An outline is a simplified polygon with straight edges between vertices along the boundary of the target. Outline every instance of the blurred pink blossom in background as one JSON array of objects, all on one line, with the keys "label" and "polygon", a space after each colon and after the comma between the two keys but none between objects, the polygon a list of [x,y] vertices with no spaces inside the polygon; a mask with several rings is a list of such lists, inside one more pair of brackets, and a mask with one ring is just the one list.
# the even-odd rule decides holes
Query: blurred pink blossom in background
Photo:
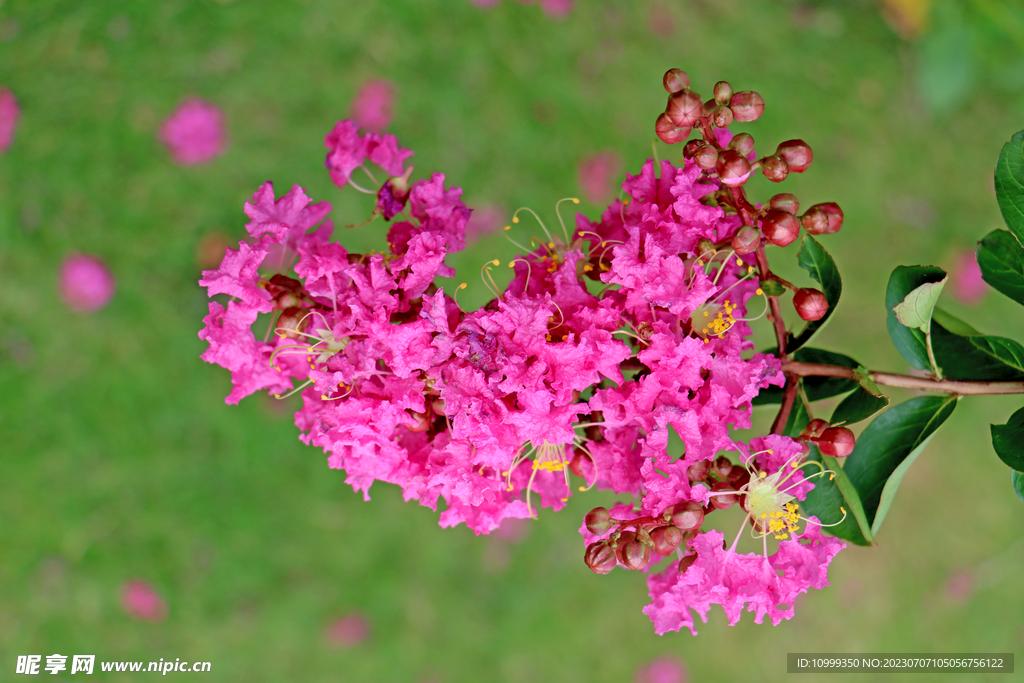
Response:
[{"label": "blurred pink blossom in background", "polygon": [[988,287],[982,277],[982,273],[976,259],[976,253],[972,250],[960,253],[953,267],[951,275],[952,294],[955,299],[962,303],[969,305],[976,304],[985,296]]},{"label": "blurred pink blossom in background", "polygon": [[611,151],[605,151],[587,157],[578,165],[578,182],[584,197],[588,202],[595,204],[602,204],[607,202],[615,192],[614,182],[621,173],[622,161],[618,153]]},{"label": "blurred pink blossom in background", "polygon": [[20,112],[17,102],[13,94],[8,89],[4,88],[0,90],[0,153],[3,153],[11,144],[13,140],[13,135]]},{"label": "blurred pink blossom in background", "polygon": [[126,612],[132,617],[140,620],[157,622],[165,619],[167,615],[167,606],[163,599],[147,581],[133,580],[123,584],[121,588],[121,601]]},{"label": "blurred pink blossom in background", "polygon": [[67,305],[74,310],[82,312],[91,312],[103,307],[110,301],[115,289],[115,283],[111,274],[102,261],[97,258],[81,254],[73,254],[64,260],[61,266],[59,278],[59,286],[62,297]]},{"label": "blurred pink blossom in background", "polygon": [[369,624],[363,616],[357,613],[353,613],[331,623],[325,631],[325,639],[328,644],[338,647],[349,648],[359,644],[368,638],[370,633]]},{"label": "blurred pink blossom in background", "polygon": [[[573,0],[539,0],[541,6],[544,13],[550,17],[557,18],[561,18],[567,15],[571,11],[573,4]],[[498,0],[470,0],[474,5],[484,8],[492,7],[498,4]],[[538,0],[517,0],[522,4],[528,4],[537,3]]]},{"label": "blurred pink blossom in background", "polygon": [[386,129],[392,120],[395,95],[395,87],[387,80],[372,80],[363,84],[354,98],[351,109],[351,117],[361,128],[373,131],[380,131]]},{"label": "blurred pink blossom in background", "polygon": [[466,241],[472,242],[501,229],[507,218],[507,211],[496,205],[489,204],[473,208],[466,230]]},{"label": "blurred pink blossom in background", "polygon": [[181,165],[192,165],[205,163],[220,155],[226,147],[226,137],[223,113],[218,107],[208,102],[195,98],[191,98],[184,101],[165,122],[159,131],[159,139],[167,147],[175,162]]},{"label": "blurred pink blossom in background", "polygon": [[946,583],[945,589],[946,597],[951,601],[960,604],[964,604],[969,601],[974,591],[974,573],[968,569],[962,569],[952,573]]},{"label": "blurred pink blossom in background", "polygon": [[638,669],[634,679],[635,683],[685,683],[687,679],[686,671],[681,662],[675,658],[667,657],[662,657],[654,660]]}]

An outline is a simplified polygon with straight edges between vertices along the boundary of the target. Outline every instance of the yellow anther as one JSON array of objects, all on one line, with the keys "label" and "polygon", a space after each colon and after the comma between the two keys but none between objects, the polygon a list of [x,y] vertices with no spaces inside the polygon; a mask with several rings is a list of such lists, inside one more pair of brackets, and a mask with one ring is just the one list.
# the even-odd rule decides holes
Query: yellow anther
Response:
[{"label": "yellow anther", "polygon": [[743,265],[743,261],[738,257],[736,259],[736,263],[737,265],[741,266]]},{"label": "yellow anther", "polygon": [[496,259],[495,259],[491,261],[491,264],[495,266],[499,266],[500,264],[500,260]]},{"label": "yellow anther", "polygon": [[516,225],[519,221],[519,218],[516,216],[515,215],[512,219],[512,223],[516,223]]},{"label": "yellow anther", "polygon": [[579,204],[580,202],[581,201],[577,198],[572,198],[572,202],[575,204]]},{"label": "yellow anther", "polygon": [[764,519],[768,517],[768,514],[766,513],[762,513],[761,516],[762,519]]},{"label": "yellow anther", "polygon": [[505,225],[507,226],[504,226],[503,230],[507,231],[511,229],[511,226],[509,225]]},{"label": "yellow anther", "polygon": [[846,515],[846,511],[844,507],[841,506],[840,509],[842,514],[845,515]]},{"label": "yellow anther", "polygon": [[755,292],[756,295],[761,295],[763,294],[763,290],[760,288],[758,288]]},{"label": "yellow anther", "polygon": [[703,314],[705,317],[709,316],[709,312],[705,311],[704,310]]},{"label": "yellow anther", "polygon": [[765,478],[768,476],[766,471],[760,471],[758,475],[760,479],[761,478]]}]

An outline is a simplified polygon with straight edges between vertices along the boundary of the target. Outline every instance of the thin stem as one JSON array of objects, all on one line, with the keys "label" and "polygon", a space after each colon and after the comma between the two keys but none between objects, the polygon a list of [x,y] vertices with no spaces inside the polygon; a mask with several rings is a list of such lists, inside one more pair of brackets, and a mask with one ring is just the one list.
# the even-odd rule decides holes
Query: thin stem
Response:
[{"label": "thin stem", "polygon": [[[981,381],[938,379],[872,371],[868,371],[868,377],[879,385],[960,395],[989,395],[1024,394],[1024,381]],[[822,376],[856,380],[855,370],[843,366],[797,362],[783,362],[782,369],[789,376]]]},{"label": "thin stem", "polygon": [[796,376],[787,373],[782,405],[772,425],[771,434],[781,434],[783,433],[791,411],[798,393],[799,383]]}]

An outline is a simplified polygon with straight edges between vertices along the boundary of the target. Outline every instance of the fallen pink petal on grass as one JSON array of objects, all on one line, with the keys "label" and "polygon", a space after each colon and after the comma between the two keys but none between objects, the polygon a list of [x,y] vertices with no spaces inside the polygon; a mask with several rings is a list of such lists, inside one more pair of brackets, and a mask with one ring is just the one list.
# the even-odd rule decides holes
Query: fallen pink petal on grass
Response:
[{"label": "fallen pink petal on grass", "polygon": [[139,620],[157,622],[164,620],[167,615],[167,607],[165,601],[147,581],[133,580],[123,584],[121,588],[121,601],[124,609],[132,617]]},{"label": "fallen pink petal on grass", "polygon": [[357,613],[352,613],[331,623],[325,631],[325,639],[328,644],[336,647],[347,648],[353,647],[365,641],[370,636],[370,629],[369,624],[363,616]]},{"label": "fallen pink petal on grass", "polygon": [[226,146],[227,140],[223,113],[216,105],[197,98],[191,98],[184,101],[165,122],[159,132],[159,139],[168,149],[174,161],[183,166],[195,165],[208,162],[222,154]]},{"label": "fallen pink petal on grass", "polygon": [[373,80],[365,83],[358,91],[353,101],[351,109],[351,117],[361,128],[373,131],[381,131],[387,128],[392,120],[395,97],[395,88],[391,82],[384,80]]},{"label": "fallen pink petal on grass", "polygon": [[3,153],[13,143],[13,137],[17,122],[20,115],[20,109],[16,99],[11,91],[3,87],[0,91],[0,153]]},{"label": "fallen pink petal on grass", "polygon": [[61,295],[67,305],[75,311],[84,312],[92,312],[105,306],[113,295],[115,288],[114,278],[101,260],[95,257],[82,254],[75,254],[65,259],[60,269],[59,284]]}]

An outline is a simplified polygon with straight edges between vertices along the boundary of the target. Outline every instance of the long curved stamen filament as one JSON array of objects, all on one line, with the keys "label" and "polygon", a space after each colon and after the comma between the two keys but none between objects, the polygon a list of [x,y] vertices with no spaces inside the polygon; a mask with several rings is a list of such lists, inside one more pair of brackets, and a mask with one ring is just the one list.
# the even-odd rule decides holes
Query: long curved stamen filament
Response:
[{"label": "long curved stamen filament", "polygon": [[616,330],[611,333],[612,335],[621,333],[631,337],[635,339],[641,343],[645,343],[639,336],[631,332],[624,330]]},{"label": "long curved stamen filament", "polygon": [[[489,267],[494,266],[499,266],[501,262],[497,259],[493,259],[492,261],[489,261],[484,264],[481,269],[481,278],[484,282],[485,286],[499,299],[501,299],[501,292],[499,288],[496,284],[490,272]],[[487,279],[484,280],[485,273]]]},{"label": "long curved stamen filament", "polygon": [[547,237],[549,242],[553,242],[554,239],[537,213],[529,207],[521,207],[514,212],[512,220],[513,223],[519,223],[518,213],[522,211],[526,211],[533,215],[538,222]]},{"label": "long curved stamen filament", "polygon": [[[348,396],[354,390],[354,385],[347,387],[345,391],[342,395],[328,398],[326,394],[321,394],[321,401],[330,401],[339,400],[344,398]],[[345,386],[343,383],[339,388]]]},{"label": "long curved stamen filament", "polygon": [[565,201],[571,201],[575,204],[579,204],[580,200],[577,198],[564,198],[557,201],[555,207],[556,214],[563,230],[563,233],[565,237],[565,244],[570,244],[571,240],[570,241],[566,226],[559,212],[560,204]]},{"label": "long curved stamen filament", "polygon": [[373,184],[379,186],[381,185],[370,171],[365,165],[366,164],[362,164],[357,168],[360,168],[369,178]]},{"label": "long curved stamen filament", "polygon": [[459,286],[455,288],[453,295],[453,299],[456,305],[462,312],[466,312],[457,301],[457,296],[459,291],[467,287],[467,283],[463,282]]},{"label": "long curved stamen filament", "polygon": [[517,262],[522,262],[527,265],[528,270],[526,278],[527,286],[531,280],[532,274],[532,267],[530,263],[527,259],[521,258],[517,258],[512,260],[509,264],[509,268],[514,268],[514,264]]},{"label": "long curved stamen filament", "polygon": [[[587,486],[582,486],[578,487],[578,491],[583,492],[588,491],[595,486],[599,477],[598,466],[597,462],[590,451],[581,442],[577,446],[584,451],[589,457],[594,470],[593,475],[594,473],[593,481],[587,484]],[[587,479],[584,477],[585,483]]]},{"label": "long curved stamen filament", "polygon": [[359,185],[349,177],[348,184],[358,191],[365,194],[376,195],[377,193],[371,190],[366,189]]},{"label": "long curved stamen filament", "polygon": [[620,209],[620,218],[623,224],[625,224],[624,209],[629,204],[631,197],[628,196],[621,200]]},{"label": "long curved stamen filament", "polygon": [[723,260],[722,264],[719,268],[714,280],[713,281],[713,285],[717,286],[719,280],[725,271],[728,264],[730,258],[735,254],[734,250],[730,249]]},{"label": "long curved stamen filament", "polygon": [[[532,250],[522,245],[505,234],[506,239],[525,253],[531,252]],[[506,233],[511,230],[511,225],[508,225],[503,228],[503,233]]]},{"label": "long curved stamen filament", "polygon": [[307,380],[286,394],[284,395],[278,394],[274,394],[275,398],[279,400],[285,399],[313,384],[313,379],[307,379]]},{"label": "long curved stamen filament", "polygon": [[274,323],[277,319],[279,315],[279,311],[274,311],[269,322],[267,330],[264,337],[263,343],[268,343],[272,330],[274,330]]}]

